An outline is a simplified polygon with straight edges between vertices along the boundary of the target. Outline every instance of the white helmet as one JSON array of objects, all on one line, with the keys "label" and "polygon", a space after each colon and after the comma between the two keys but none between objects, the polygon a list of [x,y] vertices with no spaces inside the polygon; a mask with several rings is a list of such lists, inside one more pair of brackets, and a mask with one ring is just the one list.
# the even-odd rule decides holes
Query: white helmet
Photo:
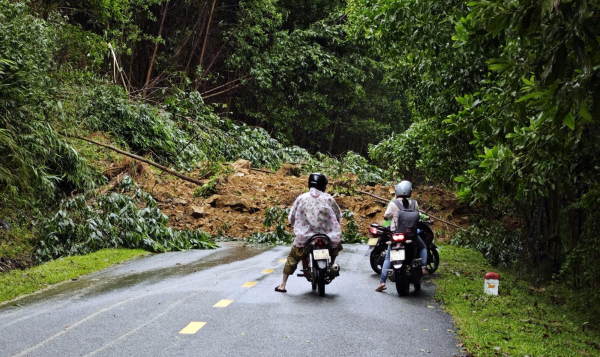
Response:
[{"label": "white helmet", "polygon": [[400,197],[407,198],[411,196],[412,192],[412,186],[411,182],[405,180],[398,183],[395,187],[396,197]]}]

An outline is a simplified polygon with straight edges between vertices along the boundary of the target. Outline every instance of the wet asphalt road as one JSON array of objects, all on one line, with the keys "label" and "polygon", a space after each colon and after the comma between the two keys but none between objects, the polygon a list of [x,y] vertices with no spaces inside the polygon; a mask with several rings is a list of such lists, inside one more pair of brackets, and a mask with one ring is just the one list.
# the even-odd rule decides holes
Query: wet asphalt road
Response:
[{"label": "wet asphalt road", "polygon": [[[451,356],[458,353],[451,317],[443,312],[433,298],[433,284],[427,280],[419,294],[401,298],[390,281],[385,293],[374,292],[379,279],[370,269],[363,245],[347,245],[338,258],[342,274],[326,287],[326,297],[319,297],[304,278],[290,277],[285,294],[272,291],[280,283],[282,271],[289,247],[258,248],[223,242],[218,250],[165,253],[131,261],[88,276],[0,306],[0,356],[325,356]],[[220,302],[225,307],[213,307]]]}]

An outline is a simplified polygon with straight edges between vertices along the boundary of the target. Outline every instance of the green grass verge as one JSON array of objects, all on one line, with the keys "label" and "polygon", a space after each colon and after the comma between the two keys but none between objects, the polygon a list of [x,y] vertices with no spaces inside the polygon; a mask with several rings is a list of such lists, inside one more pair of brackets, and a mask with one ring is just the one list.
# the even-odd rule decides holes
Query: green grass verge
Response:
[{"label": "green grass verge", "polygon": [[14,270],[7,273],[0,274],[0,303],[13,299],[19,296],[37,291],[53,284],[76,278],[82,275],[88,274],[143,254],[148,254],[148,252],[140,249],[105,249],[83,256],[73,256],[61,258],[26,270]]},{"label": "green grass verge", "polygon": [[[441,265],[438,278],[434,279],[437,286],[436,298],[440,300],[447,312],[453,316],[460,337],[464,344],[464,351],[479,356],[600,356],[600,329],[598,325],[598,315],[599,309],[593,301],[585,300],[590,294],[583,291],[572,291],[565,286],[553,285],[536,288],[507,271],[491,267],[479,252],[459,247],[444,245],[440,251]],[[483,293],[485,272],[494,271],[500,275],[499,296],[488,296]]]}]

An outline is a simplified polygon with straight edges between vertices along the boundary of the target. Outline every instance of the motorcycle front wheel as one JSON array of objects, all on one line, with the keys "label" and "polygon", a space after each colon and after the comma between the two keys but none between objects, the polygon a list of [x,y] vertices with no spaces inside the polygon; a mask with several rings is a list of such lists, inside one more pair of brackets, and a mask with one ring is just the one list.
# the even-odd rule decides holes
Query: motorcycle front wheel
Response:
[{"label": "motorcycle front wheel", "polygon": [[384,263],[387,250],[387,245],[380,245],[376,247],[370,255],[370,264],[374,272],[378,274],[381,274],[382,267]]},{"label": "motorcycle front wheel", "polygon": [[428,274],[432,274],[438,269],[439,265],[439,255],[436,247],[432,246],[428,249],[428,252],[427,263],[426,270],[430,273]]}]

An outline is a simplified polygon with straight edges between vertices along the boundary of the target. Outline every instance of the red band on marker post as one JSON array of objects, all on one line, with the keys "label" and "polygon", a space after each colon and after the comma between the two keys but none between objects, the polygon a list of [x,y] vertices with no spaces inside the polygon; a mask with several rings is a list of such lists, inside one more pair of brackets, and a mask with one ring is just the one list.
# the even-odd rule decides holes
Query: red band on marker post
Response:
[{"label": "red band on marker post", "polygon": [[493,272],[489,272],[485,275],[485,279],[493,279],[497,280],[499,279],[499,275],[497,273]]}]

